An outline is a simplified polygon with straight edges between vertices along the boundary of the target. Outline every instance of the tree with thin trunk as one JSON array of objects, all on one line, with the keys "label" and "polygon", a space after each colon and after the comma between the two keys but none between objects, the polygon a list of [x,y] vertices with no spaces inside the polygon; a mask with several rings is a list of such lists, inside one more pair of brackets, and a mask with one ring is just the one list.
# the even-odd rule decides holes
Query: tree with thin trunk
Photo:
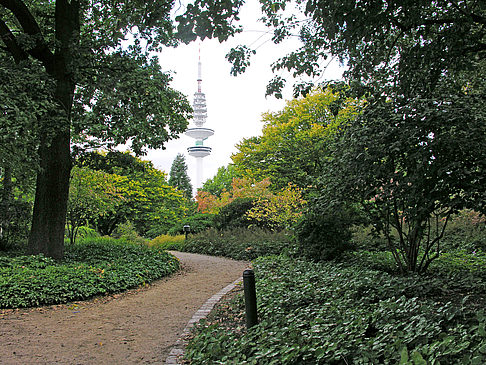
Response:
[{"label": "tree with thin trunk", "polygon": [[67,215],[67,229],[70,243],[74,244],[80,227],[96,221],[101,217],[107,214],[115,209],[118,203],[124,199],[118,186],[127,179],[121,176],[93,170],[86,168],[80,168],[75,166],[72,170]]}]

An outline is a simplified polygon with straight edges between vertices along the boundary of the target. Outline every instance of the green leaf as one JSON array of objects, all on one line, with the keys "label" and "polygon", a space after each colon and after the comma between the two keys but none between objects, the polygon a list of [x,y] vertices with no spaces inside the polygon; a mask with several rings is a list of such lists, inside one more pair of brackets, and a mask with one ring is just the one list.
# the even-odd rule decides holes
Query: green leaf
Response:
[{"label": "green leaf", "polygon": [[411,356],[414,365],[427,365],[427,362],[425,361],[420,353],[421,352],[415,351],[412,354],[412,358]]},{"label": "green leaf", "polygon": [[409,364],[409,360],[408,351],[406,347],[403,347],[401,351],[400,352],[400,364],[403,365]]}]

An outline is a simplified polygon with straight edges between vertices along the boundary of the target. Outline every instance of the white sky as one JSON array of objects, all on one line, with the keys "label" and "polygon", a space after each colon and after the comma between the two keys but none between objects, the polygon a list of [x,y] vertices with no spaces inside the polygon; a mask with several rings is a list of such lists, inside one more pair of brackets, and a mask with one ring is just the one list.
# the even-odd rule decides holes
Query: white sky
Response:
[{"label": "white sky", "polygon": [[[187,95],[192,105],[194,93],[197,89],[197,65],[200,46],[201,48],[202,76],[202,90],[206,95],[208,117],[204,127],[213,129],[216,133],[203,143],[212,148],[212,154],[203,159],[203,182],[215,175],[218,168],[231,162],[231,155],[236,152],[235,145],[244,138],[260,135],[262,127],[261,116],[264,112],[282,110],[287,100],[292,98],[292,80],[283,73],[282,77],[287,78],[288,87],[284,91],[284,99],[265,98],[266,85],[273,77],[270,64],[300,45],[296,38],[275,46],[271,40],[271,34],[264,34],[267,30],[263,24],[256,21],[261,17],[258,1],[249,0],[242,9],[240,17],[245,31],[221,45],[217,40],[196,41],[186,46],[182,45],[175,49],[166,49],[159,56],[163,71],[174,71],[172,87]],[[168,142],[165,150],[151,150],[143,159],[151,160],[156,167],[169,173],[173,161],[178,153],[184,154],[188,168],[188,174],[194,186],[196,179],[196,159],[187,154],[187,147],[194,146],[194,139],[183,135],[178,139]],[[257,53],[253,56],[250,66],[244,74],[234,77],[230,75],[231,64],[224,58],[228,51],[239,44],[245,44],[257,49]],[[338,66],[333,64],[327,68],[323,79],[339,79],[343,72]],[[191,119],[189,128],[194,127]]]}]

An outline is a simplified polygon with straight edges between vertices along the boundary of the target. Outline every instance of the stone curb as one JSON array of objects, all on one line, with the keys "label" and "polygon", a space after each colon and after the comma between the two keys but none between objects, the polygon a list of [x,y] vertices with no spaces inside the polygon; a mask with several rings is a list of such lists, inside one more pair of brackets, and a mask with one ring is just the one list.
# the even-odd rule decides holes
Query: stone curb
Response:
[{"label": "stone curb", "polygon": [[165,361],[165,364],[168,365],[180,364],[179,359],[183,356],[185,352],[185,348],[187,344],[187,338],[190,333],[193,326],[208,315],[214,307],[221,299],[239,284],[242,283],[242,276],[232,283],[228,285],[216,294],[206,301],[203,305],[192,317],[187,324],[178,340],[177,340]]}]

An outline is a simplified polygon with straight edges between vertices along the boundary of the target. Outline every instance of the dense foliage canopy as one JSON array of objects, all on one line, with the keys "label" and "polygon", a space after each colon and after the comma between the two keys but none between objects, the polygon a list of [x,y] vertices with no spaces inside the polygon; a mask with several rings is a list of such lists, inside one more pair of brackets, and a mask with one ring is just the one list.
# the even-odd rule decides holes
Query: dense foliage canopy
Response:
[{"label": "dense foliage canopy", "polygon": [[[412,1],[301,0],[284,2],[269,0],[262,2],[265,24],[272,29],[275,43],[298,34],[302,47],[273,63],[274,72],[285,68],[297,76],[306,76],[294,88],[296,94],[309,92],[314,81],[322,76],[326,58],[337,57],[347,68],[345,75],[353,93],[366,96],[367,101],[358,117],[341,124],[335,139],[327,142],[328,153],[317,152],[322,159],[321,178],[318,182],[321,192],[314,209],[323,212],[333,206],[359,203],[375,228],[387,237],[389,246],[401,270],[424,271],[441,252],[441,240],[450,215],[466,206],[485,213],[485,160],[486,116],[484,112],[486,68],[486,10],[481,2],[472,0],[440,2],[430,0]],[[238,47],[227,56],[234,64],[233,73],[244,71],[253,52],[249,47]],[[257,155],[260,138],[245,141],[240,147],[268,170],[275,163]],[[268,85],[267,92],[280,96],[285,80],[279,75]],[[302,160],[309,164],[312,158]],[[289,171],[284,167],[278,172]]]},{"label": "dense foliage canopy", "polygon": [[114,211],[115,207],[119,206],[123,198],[121,191],[117,188],[126,177],[89,169],[74,167],[71,172],[72,176],[71,179],[67,215],[67,229],[71,244],[75,242],[78,231],[80,227],[89,223],[97,224],[98,219]]},{"label": "dense foliage canopy", "polygon": [[409,99],[402,104],[379,100],[375,101],[358,120],[348,126],[339,142],[334,146],[336,158],[331,162],[325,174],[326,188],[326,204],[337,198],[360,202],[375,228],[386,235],[390,250],[395,253],[397,262],[404,270],[423,271],[442,252],[441,241],[444,230],[451,215],[461,209],[469,207],[485,213],[486,159],[486,146],[484,142],[486,134],[486,117],[481,99],[473,91],[465,96],[463,90],[458,89],[446,96],[442,93],[441,98],[423,98]]},{"label": "dense foliage canopy", "polygon": [[244,139],[237,145],[237,151],[232,157],[235,168],[244,176],[260,180],[268,178],[272,181],[272,188],[277,190],[286,188],[289,183],[305,190],[311,189],[322,172],[324,162],[331,157],[329,148],[341,124],[355,118],[359,110],[361,102],[355,98],[348,97],[345,91],[336,91],[329,87],[323,90],[316,89],[305,97],[289,101],[282,111],[274,113],[267,113],[262,116],[264,125],[261,136]]},{"label": "dense foliage canopy", "polygon": [[[7,86],[0,87],[0,95],[8,94],[7,104],[0,112],[2,128],[8,130],[9,143],[4,146],[8,149],[14,146],[12,136],[17,133],[32,136],[32,143],[27,145],[29,154],[36,157],[39,166],[32,224],[29,241],[30,252],[41,252],[54,257],[62,257],[64,228],[67,205],[71,164],[70,151],[71,136],[78,144],[77,149],[84,144],[106,144],[111,147],[128,141],[136,154],[143,152],[144,147],[159,148],[184,130],[191,109],[185,97],[170,87],[171,77],[162,71],[156,59],[151,57],[151,52],[160,51],[162,46],[175,46],[182,37],[185,41],[194,40],[199,34],[202,39],[216,37],[223,41],[236,30],[231,23],[241,2],[229,2],[222,6],[213,3],[199,2],[191,6],[174,22],[171,16],[174,1],[113,1],[97,0],[82,1],[0,0],[0,73],[12,73]],[[30,92],[21,92],[16,97],[14,84],[40,84]],[[17,124],[26,131],[15,131]],[[36,88],[43,89],[43,93],[34,93]],[[175,35],[178,24],[180,37]],[[28,98],[23,104],[18,101]],[[0,157],[5,154],[3,147]]]},{"label": "dense foliage canopy", "polygon": [[121,177],[115,185],[116,190],[122,199],[117,202],[115,208],[98,217],[91,219],[90,223],[96,226],[99,232],[105,235],[111,235],[119,225],[129,221],[133,223],[138,234],[151,236],[155,237],[161,233],[166,233],[169,228],[184,217],[187,209],[186,202],[182,192],[168,184],[166,174],[162,171],[156,169],[150,161],[144,161],[126,152],[110,152],[103,154],[93,152],[82,156],[79,160],[79,164],[90,169]]},{"label": "dense foliage canopy", "polygon": [[242,174],[237,171],[236,167],[232,164],[228,164],[228,166],[222,166],[218,168],[216,175],[212,178],[206,180],[200,190],[209,193],[218,197],[220,197],[222,193],[231,189],[231,184],[233,183],[233,179],[238,178],[242,178]]},{"label": "dense foliage canopy", "polygon": [[[407,95],[415,93],[425,93],[434,89],[438,81],[453,70],[470,70],[475,68],[479,60],[483,59],[486,51],[485,33],[486,15],[482,2],[473,0],[455,1],[411,0],[401,1],[315,0],[263,0],[261,5],[265,15],[263,20],[273,33],[272,41],[277,44],[286,38],[298,36],[302,43],[301,47],[272,64],[275,72],[287,68],[294,76],[303,78],[295,86],[296,93],[309,91],[314,81],[322,76],[330,57],[338,58],[348,69],[346,75],[349,79],[386,94],[393,93]],[[254,50],[247,46],[241,46],[234,49],[227,57],[234,62],[233,73],[244,72]],[[267,89],[269,93],[279,93],[286,81],[280,76],[276,76]]]}]

